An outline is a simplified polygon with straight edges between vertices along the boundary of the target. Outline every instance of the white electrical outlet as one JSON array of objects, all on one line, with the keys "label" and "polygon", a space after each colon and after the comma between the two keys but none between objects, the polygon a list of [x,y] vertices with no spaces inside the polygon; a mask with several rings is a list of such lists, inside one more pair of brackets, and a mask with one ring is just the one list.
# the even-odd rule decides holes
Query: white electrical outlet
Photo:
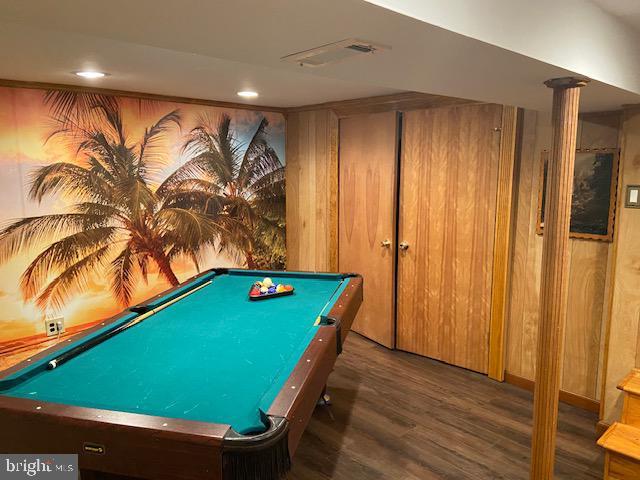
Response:
[{"label": "white electrical outlet", "polygon": [[54,316],[47,316],[44,322],[45,330],[46,335],[50,337],[51,336],[55,336],[64,333],[65,329],[64,322],[64,317],[62,316],[52,317]]}]

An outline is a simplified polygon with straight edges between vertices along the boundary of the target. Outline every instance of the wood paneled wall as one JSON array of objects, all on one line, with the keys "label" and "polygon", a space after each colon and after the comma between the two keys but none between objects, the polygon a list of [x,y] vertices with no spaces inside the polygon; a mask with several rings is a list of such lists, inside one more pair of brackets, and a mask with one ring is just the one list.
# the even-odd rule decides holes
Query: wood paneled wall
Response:
[{"label": "wood paneled wall", "polygon": [[624,208],[625,186],[629,184],[640,184],[640,108],[636,107],[625,111],[623,116],[621,142],[621,157],[618,194],[618,208],[613,248],[611,273],[612,281],[612,296],[610,322],[607,332],[608,341],[605,350],[605,360],[603,390],[601,405],[601,420],[605,423],[610,423],[620,418],[623,394],[616,387],[631,369],[640,366],[640,253],[637,237],[640,233],[640,210]]},{"label": "wood paneled wall", "polygon": [[337,215],[338,155],[337,151],[338,131],[338,118],[331,110],[323,110],[288,113],[287,118],[286,153],[286,194],[287,198],[286,211],[287,268],[290,270],[337,271]]},{"label": "wood paneled wall", "polygon": [[[542,237],[536,234],[536,215],[537,211],[541,152],[549,148],[551,139],[550,120],[549,115],[526,110],[524,114],[522,152],[517,168],[516,219],[512,261],[512,272],[507,333],[507,348],[506,371],[510,374],[532,380],[535,375],[535,357],[537,337],[539,290],[541,269]],[[564,370],[562,385],[564,391],[595,400],[599,399],[599,374],[602,362],[602,330],[607,301],[606,285],[608,264],[611,244],[592,240],[570,239],[570,286],[565,337]],[[578,148],[614,148],[618,147],[619,112],[586,115],[581,118],[578,129]]]},{"label": "wood paneled wall", "polygon": [[[635,310],[634,293],[629,294],[625,289],[637,289],[639,269],[632,264],[633,232],[640,232],[640,226],[633,223],[640,214],[638,210],[619,211],[621,216],[616,221],[616,229],[623,231],[627,241],[615,263],[613,244],[599,241],[571,239],[569,308],[565,339],[563,390],[593,400],[599,400],[603,366],[606,321],[610,298],[609,289],[616,275],[630,284],[618,283],[611,327],[610,361],[606,381],[607,400],[603,402],[604,417],[615,418],[617,401],[615,385],[620,379],[619,370],[627,370],[640,362],[639,310]],[[338,118],[331,109],[324,109],[289,112],[287,120],[287,231],[288,269],[337,270],[337,210],[338,160],[337,156]],[[542,237],[535,233],[541,152],[550,146],[550,114],[524,111],[520,160],[516,163],[515,212],[511,265],[511,284],[507,301],[506,350],[506,370],[508,374],[530,380],[534,379],[537,333]],[[578,147],[582,149],[593,148],[615,148],[619,146],[620,116],[617,112],[583,115],[578,127]],[[634,114],[628,113],[625,121],[626,141],[621,174],[625,183],[640,183],[640,178],[633,174],[640,171],[640,139],[640,115],[636,110]],[[617,264],[618,274],[612,271]]]}]

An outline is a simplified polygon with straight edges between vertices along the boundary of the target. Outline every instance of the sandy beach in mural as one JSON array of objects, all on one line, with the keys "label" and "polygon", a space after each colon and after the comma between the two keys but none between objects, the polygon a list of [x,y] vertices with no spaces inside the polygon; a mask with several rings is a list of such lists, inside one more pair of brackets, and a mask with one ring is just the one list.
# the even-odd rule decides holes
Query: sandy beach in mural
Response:
[{"label": "sandy beach in mural", "polygon": [[44,315],[64,315],[66,326],[76,326],[109,316],[204,269],[214,266],[243,266],[281,269],[284,263],[284,119],[280,114],[125,98],[30,89],[0,88],[0,256],[0,342],[42,333]]}]

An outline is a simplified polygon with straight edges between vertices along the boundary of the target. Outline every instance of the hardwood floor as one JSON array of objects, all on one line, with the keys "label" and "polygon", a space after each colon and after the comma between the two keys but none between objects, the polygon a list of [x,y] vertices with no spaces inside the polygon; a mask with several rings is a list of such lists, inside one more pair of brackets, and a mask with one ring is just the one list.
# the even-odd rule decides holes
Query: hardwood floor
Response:
[{"label": "hardwood floor", "polygon": [[[391,479],[395,480],[468,479],[528,479],[532,409],[532,394],[511,385],[495,382],[480,374],[407,353],[388,350],[355,334],[350,335],[329,382],[333,406],[317,408],[297,451],[289,480],[364,480]],[[597,419],[595,414],[561,403],[556,463],[556,479],[602,479],[604,453],[596,446],[595,424]]]}]

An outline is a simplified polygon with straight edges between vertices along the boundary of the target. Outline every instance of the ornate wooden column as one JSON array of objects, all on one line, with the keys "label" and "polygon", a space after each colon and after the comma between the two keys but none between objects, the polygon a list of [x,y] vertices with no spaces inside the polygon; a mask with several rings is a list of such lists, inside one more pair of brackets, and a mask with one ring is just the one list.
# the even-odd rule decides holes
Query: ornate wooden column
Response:
[{"label": "ornate wooden column", "polygon": [[553,89],[552,130],[552,145],[547,174],[541,285],[534,402],[531,469],[531,480],[549,480],[553,478],[558,408],[558,399],[561,373],[564,333],[567,305],[568,277],[569,273],[568,262],[569,230],[580,89],[588,80],[570,77],[547,80],[544,84]]}]

